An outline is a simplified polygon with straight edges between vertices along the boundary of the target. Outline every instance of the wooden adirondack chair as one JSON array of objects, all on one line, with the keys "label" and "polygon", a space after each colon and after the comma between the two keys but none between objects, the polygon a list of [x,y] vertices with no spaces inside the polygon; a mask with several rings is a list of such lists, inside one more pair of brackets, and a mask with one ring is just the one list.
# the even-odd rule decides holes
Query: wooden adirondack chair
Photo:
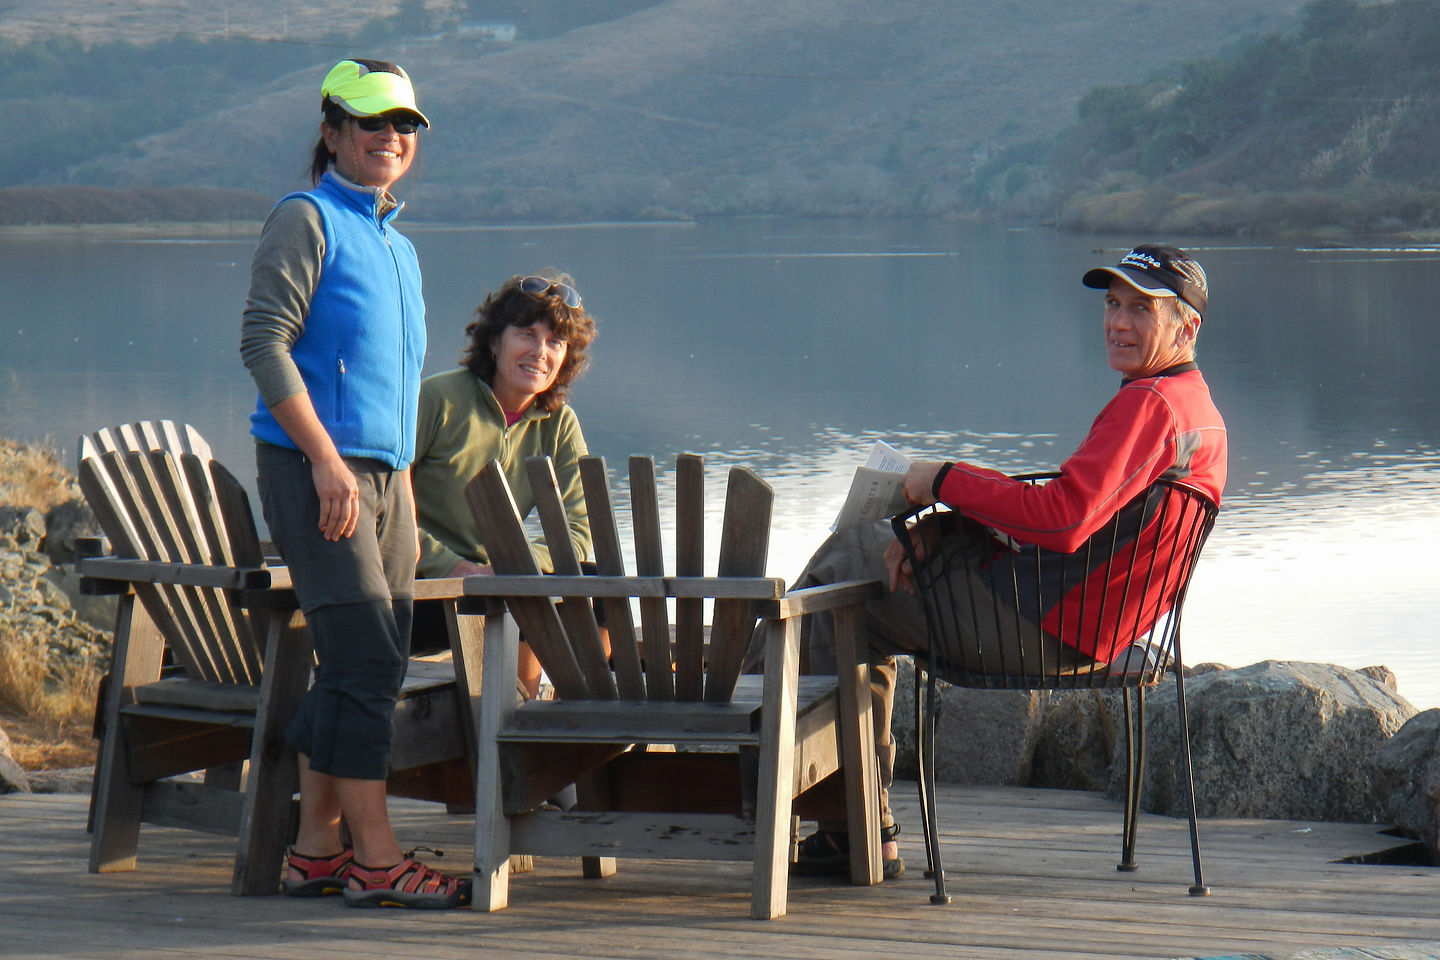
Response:
[{"label": "wooden adirondack chair", "polygon": [[[284,567],[266,567],[246,492],[192,427],[146,421],[98,431],[80,440],[79,481],[114,554],[80,560],[79,568],[92,592],[120,593],[112,668],[97,708],[102,736],[94,784],[91,872],[134,870],[141,822],[238,835],[231,892],[242,895],[272,893],[278,890],[284,847],[293,835],[292,799],[299,783],[295,756],[280,734],[309,683],[313,652]],[[479,687],[464,671],[466,644],[478,647],[478,629],[451,615],[449,621],[464,693],[457,701],[451,664],[415,664],[398,717],[392,792],[468,803],[473,774],[473,720],[470,693]],[[460,581],[430,582],[429,593],[454,596]],[[203,783],[185,775],[206,770]]]},{"label": "wooden adirondack chair", "polygon": [[[747,469],[730,470],[717,575],[703,576],[703,461],[687,455],[677,465],[676,576],[664,576],[654,463],[648,458],[631,458],[630,481],[637,575],[626,575],[604,461],[587,457],[580,462],[599,575],[583,576],[573,553],[552,466],[545,457],[526,464],[556,573],[540,575],[500,465],[492,462],[466,490],[496,575],[466,578],[465,591],[509,612],[486,617],[476,813],[475,908],[493,910],[507,906],[510,854],[584,856],[587,876],[613,873],[615,858],[753,860],[751,916],[771,919],[786,912],[792,802],[828,776],[842,776],[847,799],[853,883],[880,882],[878,794],[867,669],[856,653],[858,617],[877,582],[846,583],[786,594],[783,580],[764,577],[773,490]],[[840,637],[840,677],[798,677],[798,618],[822,610],[834,611]],[[518,626],[553,682],[557,698],[517,703],[512,691]],[[767,631],[763,675],[741,675],[742,660],[756,627]],[[575,781],[581,801],[572,812],[541,808],[546,798]],[[591,603],[602,597],[613,663],[607,661]],[[707,644],[702,605],[714,601]],[[636,635],[630,598],[638,600],[642,630]],[[673,640],[668,601],[675,607]]]}]

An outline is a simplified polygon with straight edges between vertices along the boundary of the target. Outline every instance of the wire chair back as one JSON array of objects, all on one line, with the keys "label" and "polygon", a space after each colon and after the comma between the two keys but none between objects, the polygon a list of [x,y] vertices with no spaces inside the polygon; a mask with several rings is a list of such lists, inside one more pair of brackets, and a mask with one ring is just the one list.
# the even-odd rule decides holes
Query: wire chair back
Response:
[{"label": "wire chair back", "polygon": [[[1016,690],[1119,689],[1124,693],[1126,760],[1121,870],[1133,870],[1144,753],[1144,691],[1172,672],[1176,679],[1180,775],[1187,785],[1194,883],[1190,895],[1208,895],[1202,876],[1185,705],[1180,633],[1182,606],[1199,556],[1218,514],[1218,505],[1200,491],[1177,481],[1159,480],[1122,507],[1071,554],[1019,544],[939,503],[894,518],[892,525],[905,550],[927,625],[928,652],[916,655],[917,777],[928,862],[936,887],[932,903],[947,904],[934,808],[936,678],[961,687]],[[1028,474],[1015,478],[1036,484],[1056,474]],[[929,677],[922,697],[922,675]]]}]

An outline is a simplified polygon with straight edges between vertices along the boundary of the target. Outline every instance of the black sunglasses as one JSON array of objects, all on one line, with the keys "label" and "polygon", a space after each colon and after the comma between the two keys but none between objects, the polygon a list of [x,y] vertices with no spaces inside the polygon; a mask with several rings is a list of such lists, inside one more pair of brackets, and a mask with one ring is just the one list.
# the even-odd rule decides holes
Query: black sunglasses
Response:
[{"label": "black sunglasses", "polygon": [[377,132],[383,130],[387,125],[392,126],[396,134],[405,135],[414,134],[422,124],[418,120],[401,119],[377,115],[373,116],[356,117],[352,118],[360,129],[366,132]]},{"label": "black sunglasses", "polygon": [[579,309],[582,299],[577,290],[569,284],[536,276],[527,276],[520,281],[520,289],[526,293],[544,296],[549,294],[553,291],[558,291],[566,306],[572,309]]}]

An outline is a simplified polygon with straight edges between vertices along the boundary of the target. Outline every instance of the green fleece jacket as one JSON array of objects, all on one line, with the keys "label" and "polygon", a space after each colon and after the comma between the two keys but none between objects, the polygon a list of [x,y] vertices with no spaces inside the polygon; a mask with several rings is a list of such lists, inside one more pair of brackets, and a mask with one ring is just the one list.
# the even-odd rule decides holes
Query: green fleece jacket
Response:
[{"label": "green fleece jacket", "polygon": [[[528,516],[535,504],[523,463],[529,456],[551,456],[566,509],[570,533],[578,557],[586,558],[592,545],[578,466],[580,458],[588,453],[577,416],[567,404],[551,414],[532,406],[518,422],[506,429],[504,415],[489,385],[464,367],[430,376],[421,382],[415,457],[412,468],[422,551],[416,575],[426,578],[446,577],[461,559],[487,564],[487,553],[464,496],[464,488],[490,460],[500,460],[522,516]],[[546,572],[553,572],[549,551],[542,537],[533,544],[538,565]]]}]

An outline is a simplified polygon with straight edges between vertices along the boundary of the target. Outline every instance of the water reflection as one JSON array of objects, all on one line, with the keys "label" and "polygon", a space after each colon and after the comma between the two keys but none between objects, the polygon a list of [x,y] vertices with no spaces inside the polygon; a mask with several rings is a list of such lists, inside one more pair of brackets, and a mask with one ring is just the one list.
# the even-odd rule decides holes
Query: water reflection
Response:
[{"label": "water reflection", "polygon": [[[703,453],[716,510],[729,464],[754,467],[778,492],[770,570],[792,578],[834,519],[853,468],[877,438],[920,456],[968,457],[1012,472],[1053,467],[1073,448],[1118,384],[1103,362],[1098,297],[1078,283],[1086,267],[1114,261],[1131,240],[977,228],[942,222],[746,221],[695,225],[413,230],[426,278],[431,372],[457,362],[465,323],[489,285],[549,263],[572,271],[601,325],[592,370],[574,392],[587,437],[622,483],[629,453],[652,453],[667,472],[677,452]],[[1419,608],[1437,584],[1427,549],[1440,533],[1440,383],[1430,369],[1440,332],[1425,306],[1440,297],[1436,247],[1330,250],[1195,243],[1212,281],[1212,308],[1200,338],[1200,361],[1231,431],[1231,477],[1222,518],[1195,583],[1186,629],[1188,659],[1242,664],[1269,657],[1388,664],[1415,703],[1440,706],[1437,630]],[[194,423],[241,478],[253,474],[245,421],[254,397],[236,345],[251,243],[150,244],[55,241],[0,241],[0,273],[11,302],[0,324],[0,432],[29,439],[49,436],[67,452],[81,431],[130,419],[167,416]]]}]

